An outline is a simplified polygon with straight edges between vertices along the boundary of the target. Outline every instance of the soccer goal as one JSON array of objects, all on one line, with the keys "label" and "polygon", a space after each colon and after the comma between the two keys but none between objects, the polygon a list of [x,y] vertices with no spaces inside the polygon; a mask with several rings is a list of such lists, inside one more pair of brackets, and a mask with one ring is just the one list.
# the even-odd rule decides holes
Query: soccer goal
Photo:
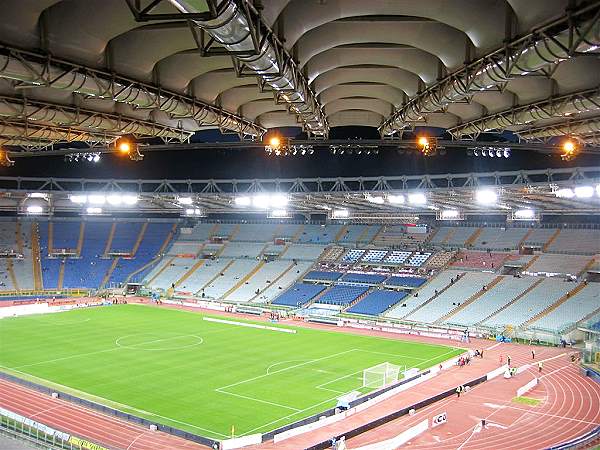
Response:
[{"label": "soccer goal", "polygon": [[398,381],[400,372],[403,367],[386,362],[385,362],[363,370],[363,387],[374,389],[380,388],[391,384]]}]

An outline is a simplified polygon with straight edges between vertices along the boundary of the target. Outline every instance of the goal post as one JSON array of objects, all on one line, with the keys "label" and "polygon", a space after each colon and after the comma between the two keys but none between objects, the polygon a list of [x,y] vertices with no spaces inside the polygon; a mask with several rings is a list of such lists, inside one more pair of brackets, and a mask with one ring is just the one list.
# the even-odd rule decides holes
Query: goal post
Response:
[{"label": "goal post", "polygon": [[375,389],[384,387],[398,381],[401,369],[401,366],[396,365],[386,362],[368,368],[363,370],[363,387],[368,388]]}]

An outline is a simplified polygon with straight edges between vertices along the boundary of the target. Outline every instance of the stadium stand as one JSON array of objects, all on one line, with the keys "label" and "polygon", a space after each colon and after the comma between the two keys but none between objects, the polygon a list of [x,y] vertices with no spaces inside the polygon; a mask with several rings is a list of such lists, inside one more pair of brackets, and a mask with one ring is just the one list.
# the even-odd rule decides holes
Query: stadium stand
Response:
[{"label": "stadium stand", "polygon": [[342,272],[324,271],[309,271],[304,277],[305,280],[322,281],[333,281],[337,280],[342,276]]},{"label": "stadium stand", "polygon": [[582,230],[577,229],[566,232],[562,229],[554,240],[549,244],[545,251],[556,253],[562,253],[584,255],[592,255],[600,253],[600,230]]},{"label": "stadium stand", "polygon": [[389,252],[385,259],[386,264],[398,264],[398,265],[402,264],[408,259],[412,252],[408,251],[405,251],[396,250]]},{"label": "stadium stand", "polygon": [[564,295],[571,289],[575,287],[574,283],[567,282],[561,279],[553,278],[547,278],[534,288],[511,305],[485,320],[482,325],[493,327],[502,327],[508,325],[518,326],[535,316]]},{"label": "stadium stand", "polygon": [[434,300],[411,314],[406,316],[406,319],[421,322],[433,323],[444,315],[448,313],[460,303],[464,302],[473,295],[481,291],[483,287],[490,283],[495,278],[494,274],[474,272],[468,272],[450,287],[438,295]]},{"label": "stadium stand", "polygon": [[431,255],[433,253],[427,252],[414,252],[410,257],[406,263],[407,266],[415,267],[419,267],[423,265]]},{"label": "stadium stand", "polygon": [[419,250],[428,238],[428,233],[414,233],[408,232],[408,227],[404,225],[385,225],[380,231],[373,240],[373,244],[380,246],[383,246],[395,248],[402,248],[413,251]]},{"label": "stadium stand", "polygon": [[346,273],[338,280],[345,282],[365,284],[375,285],[383,282],[387,277],[387,276],[379,274],[354,273]]},{"label": "stadium stand", "polygon": [[507,259],[509,255],[505,253],[486,252],[478,251],[464,251],[457,254],[455,260],[451,265],[455,267],[486,270],[496,270],[502,267],[503,262]]},{"label": "stadium stand", "polygon": [[548,330],[555,332],[560,332],[580,321],[597,312],[600,308],[600,283],[588,283],[580,290],[550,312],[537,320],[531,323],[530,327],[539,329]]},{"label": "stadium stand", "polygon": [[387,250],[368,250],[363,256],[361,261],[364,262],[374,262],[374,263],[382,261],[388,252]]},{"label": "stadium stand", "polygon": [[252,299],[253,302],[263,303],[268,302],[280,295],[282,291],[290,286],[297,280],[301,278],[303,273],[307,271],[312,264],[311,262],[299,261],[288,270],[282,273],[279,278],[271,282],[265,289],[261,291],[259,295]]},{"label": "stadium stand", "polygon": [[407,287],[412,288],[416,288],[421,286],[428,281],[427,279],[418,277],[406,276],[391,276],[385,280],[384,284],[388,286]]},{"label": "stadium stand", "polygon": [[281,276],[285,272],[293,268],[294,264],[289,261],[275,261],[265,264],[241,286],[223,299],[227,300],[247,302],[251,300],[270,285],[275,280]]},{"label": "stadium stand", "polygon": [[115,232],[109,249],[108,250],[109,253],[131,253],[137,240],[143,225],[141,222],[115,222]]},{"label": "stadium stand", "polygon": [[[464,272],[453,270],[447,270],[442,272],[437,276],[424,285],[416,292],[405,298],[401,304],[388,311],[385,315],[392,318],[402,318],[408,315],[413,311],[436,296],[450,285],[452,279],[456,280],[465,273]],[[406,307],[402,307],[402,304],[406,304]]]},{"label": "stadium stand", "polygon": [[326,289],[326,287],[322,285],[317,285],[305,283],[296,283],[273,301],[273,304],[277,305],[298,307],[298,306],[307,304]]},{"label": "stadium stand", "polygon": [[288,244],[287,249],[282,252],[281,257],[282,258],[290,260],[298,260],[313,261],[319,258],[324,248],[324,247],[320,245],[300,244]]},{"label": "stadium stand", "polygon": [[358,314],[371,315],[378,315],[384,312],[388,309],[402,300],[407,294],[403,292],[384,290],[376,290],[371,292],[351,307],[346,310],[346,312]]},{"label": "stadium stand", "polygon": [[426,262],[425,267],[429,269],[441,269],[446,267],[454,257],[456,253],[452,251],[442,251],[433,254],[431,258]]},{"label": "stadium stand", "polygon": [[335,246],[331,246],[326,249],[323,253],[320,259],[325,262],[332,262],[337,260],[342,256],[344,252],[344,248],[343,247]]},{"label": "stadium stand", "polygon": [[525,238],[525,237],[529,231],[527,228],[499,228],[485,227],[474,243],[473,248],[484,250],[490,249],[493,250],[502,250],[506,251],[511,250],[518,249],[520,241]]},{"label": "stadium stand", "polygon": [[591,258],[587,256],[560,254],[541,254],[527,270],[532,273],[570,274],[576,275],[583,271],[590,262]]},{"label": "stadium stand", "polygon": [[233,237],[232,241],[259,242],[267,242],[272,241],[277,234],[281,225],[265,223],[266,224],[245,224],[241,226],[237,234]]},{"label": "stadium stand", "polygon": [[316,303],[333,305],[346,306],[355,301],[368,290],[368,287],[356,286],[348,286],[334,285],[326,291],[323,295],[319,297]]},{"label": "stadium stand", "polygon": [[486,292],[478,299],[464,308],[445,321],[449,323],[464,326],[470,326],[489,316],[507,304],[520,294],[532,286],[538,279],[534,277],[525,277],[519,278],[511,276],[504,276],[502,281]]},{"label": "stadium stand", "polygon": [[254,258],[258,257],[261,253],[265,245],[264,243],[244,242],[229,242],[224,248],[220,256],[226,258]]},{"label": "stadium stand", "polygon": [[556,229],[544,228],[534,228],[528,236],[523,240],[523,245],[530,246],[538,247],[542,250],[546,244],[552,237],[556,233]]},{"label": "stadium stand", "polygon": [[203,288],[206,296],[210,298],[219,299],[231,289],[253,270],[257,267],[259,263],[257,260],[247,259],[237,259],[225,269],[222,275],[213,280],[210,284]]},{"label": "stadium stand", "polygon": [[345,262],[350,262],[352,263],[357,261],[363,256],[366,251],[367,250],[361,249],[350,249],[344,256],[342,260]]},{"label": "stadium stand", "polygon": [[341,225],[332,225],[328,226],[320,225],[314,225],[310,224],[305,226],[298,240],[301,243],[309,243],[328,244],[334,241],[336,236],[340,231],[342,227]]}]

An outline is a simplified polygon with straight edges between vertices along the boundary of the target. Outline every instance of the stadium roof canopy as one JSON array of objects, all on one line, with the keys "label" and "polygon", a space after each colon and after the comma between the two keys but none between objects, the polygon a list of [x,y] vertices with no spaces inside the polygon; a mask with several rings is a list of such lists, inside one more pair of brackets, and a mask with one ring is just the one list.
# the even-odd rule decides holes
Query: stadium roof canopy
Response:
[{"label": "stadium roof canopy", "polygon": [[326,137],[333,126],[377,126],[382,137],[397,136],[417,126],[440,127],[456,138],[477,138],[481,132],[510,130],[527,140],[545,140],[553,136],[573,135],[585,142],[598,143],[600,127],[600,2],[593,0],[221,0],[3,0],[0,22],[0,144],[45,149],[52,143],[80,141],[92,145],[106,145],[122,134],[184,142],[199,130],[215,128],[247,138],[258,138],[272,127],[299,126],[311,137]]},{"label": "stadium roof canopy", "polygon": [[212,214],[231,214],[254,215],[258,218],[288,218],[300,215],[322,214],[334,219],[347,219],[366,222],[412,220],[424,215],[444,219],[461,220],[473,216],[496,214],[506,215],[509,220],[538,220],[544,215],[600,215],[600,167],[418,176],[345,178],[215,180],[123,180],[20,178],[0,177],[0,210],[6,214],[70,214],[116,216],[124,213],[159,214],[196,217]]}]

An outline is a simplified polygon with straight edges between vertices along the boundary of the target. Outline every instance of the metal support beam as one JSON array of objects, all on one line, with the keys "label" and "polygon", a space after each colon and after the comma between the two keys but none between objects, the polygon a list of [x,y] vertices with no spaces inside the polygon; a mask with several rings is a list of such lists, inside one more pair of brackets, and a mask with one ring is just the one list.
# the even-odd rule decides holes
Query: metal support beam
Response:
[{"label": "metal support beam", "polygon": [[518,133],[520,137],[524,139],[537,140],[541,142],[545,142],[550,138],[564,136],[574,136],[585,140],[589,138],[594,139],[600,132],[600,114],[596,116],[578,120],[567,120],[552,124],[528,129]]},{"label": "metal support beam", "polygon": [[600,0],[586,3],[574,10],[570,10],[560,17],[526,35],[507,42],[501,47],[463,66],[413,97],[386,119],[379,129],[382,136],[391,135],[412,124],[425,122],[427,113],[445,110],[450,103],[470,100],[474,93],[494,89],[503,89],[507,82],[516,77],[546,72],[562,60],[584,54],[598,53],[600,20]]},{"label": "metal support beam", "polygon": [[560,117],[569,117],[595,110],[600,110],[600,86],[560,96],[552,96],[544,100],[523,105],[519,105],[503,111],[491,114],[463,123],[447,130],[455,137],[459,138],[497,130],[503,130],[510,127],[517,127],[526,126],[533,129],[533,125],[536,121]]},{"label": "metal support beam", "polygon": [[92,98],[108,99],[120,103],[125,103],[141,109],[147,109],[165,112],[172,120],[189,119],[196,122],[197,127],[216,127],[223,132],[236,133],[242,138],[248,137],[259,138],[265,133],[266,129],[241,116],[195,98],[163,89],[161,86],[144,83],[51,57],[50,55],[35,53],[5,46],[0,46],[0,77],[16,81],[16,89],[25,88],[29,89],[41,86],[68,91]]}]

